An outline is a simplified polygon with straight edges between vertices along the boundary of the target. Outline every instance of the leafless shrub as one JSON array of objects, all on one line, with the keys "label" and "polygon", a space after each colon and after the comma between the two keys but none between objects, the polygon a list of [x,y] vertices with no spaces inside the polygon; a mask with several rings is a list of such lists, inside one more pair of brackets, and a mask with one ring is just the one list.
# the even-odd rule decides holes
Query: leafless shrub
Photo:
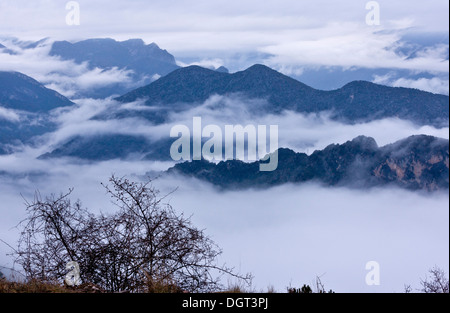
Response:
[{"label": "leafless shrub", "polygon": [[203,292],[216,291],[222,288],[220,281],[221,275],[227,275],[250,282],[252,276],[236,274],[232,268],[217,264],[217,258],[223,251],[202,231],[193,226],[189,218],[177,213],[170,205],[163,203],[164,197],[159,197],[159,191],[152,186],[150,180],[146,183],[132,182],[125,178],[111,176],[109,185],[104,186],[118,210],[113,214],[108,215],[102,214],[96,216],[84,209],[79,201],[72,203],[69,198],[72,191],[58,196],[52,195],[44,199],[37,193],[32,203],[27,203],[28,216],[21,224],[23,228],[16,253],[16,262],[22,266],[28,278],[43,281],[63,280],[67,272],[66,263],[73,260],[79,264],[81,280],[97,285],[110,292],[126,291],[137,292]]},{"label": "leafless shrub", "polygon": [[421,279],[421,283],[422,287],[421,291],[425,293],[449,293],[449,281],[444,271],[438,267],[435,267],[429,270],[429,276],[424,279]]}]

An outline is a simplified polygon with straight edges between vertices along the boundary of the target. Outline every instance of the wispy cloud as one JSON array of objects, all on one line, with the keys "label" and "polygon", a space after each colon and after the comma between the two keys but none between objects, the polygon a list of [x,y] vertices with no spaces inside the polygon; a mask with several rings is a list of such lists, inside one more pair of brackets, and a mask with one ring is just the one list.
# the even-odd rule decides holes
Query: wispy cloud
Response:
[{"label": "wispy cloud", "polygon": [[20,121],[20,115],[16,112],[13,110],[8,109],[0,106],[0,120],[3,119],[12,122],[16,123]]},{"label": "wispy cloud", "polygon": [[[404,53],[409,44],[402,39],[405,32],[448,32],[448,0],[404,1],[380,0],[381,25],[373,28],[365,24],[366,1],[297,0],[199,1],[173,0],[81,1],[81,26],[70,26],[65,23],[65,0],[47,1],[6,0],[0,2],[0,35],[35,40],[50,36],[52,40],[73,40],[110,37],[119,40],[142,38],[147,42],[155,42],[189,64],[195,63],[204,66],[224,65],[232,70],[241,70],[254,63],[265,63],[287,73],[300,74],[304,67],[390,68],[431,74],[425,79],[402,78],[395,76],[374,77],[377,82],[434,90],[448,89],[448,81],[442,79],[448,72],[448,44],[433,44],[416,52],[413,57]],[[239,192],[219,192],[211,186],[196,180],[177,177],[164,177],[154,183],[165,193],[180,188],[166,200],[178,211],[193,215],[194,224],[203,229],[224,249],[223,261],[243,272],[254,273],[256,288],[262,289],[272,284],[282,293],[289,284],[299,287],[320,275],[326,286],[340,292],[384,292],[403,291],[404,284],[417,285],[421,274],[436,264],[448,270],[449,224],[448,193],[425,195],[397,189],[377,189],[358,191],[342,188],[323,188],[313,184],[282,186],[266,190]],[[12,228],[24,217],[23,197],[31,200],[36,189],[45,195],[75,188],[73,195],[94,211],[110,212],[114,209],[100,184],[113,173],[138,179],[153,171],[163,171],[174,162],[130,161],[83,162],[66,159],[42,160],[36,158],[75,135],[112,134],[144,135],[151,139],[168,137],[172,126],[178,124],[191,125],[193,116],[201,116],[203,124],[279,125],[280,146],[309,153],[333,143],[341,143],[360,135],[372,136],[381,146],[415,134],[426,134],[448,138],[448,128],[438,129],[395,119],[386,119],[351,125],[331,120],[327,114],[307,115],[287,111],[277,115],[260,114],[265,102],[234,97],[213,96],[202,104],[183,112],[171,112],[167,122],[157,126],[141,118],[94,119],[99,113],[129,110],[140,112],[147,109],[140,102],[121,104],[111,100],[78,99],[75,106],[53,111],[51,117],[59,129],[42,137],[39,146],[25,146],[17,153],[0,156],[0,178],[1,202],[0,237],[12,244],[17,240],[17,229]],[[33,49],[25,49],[15,41],[3,38],[0,42],[16,54],[0,53],[0,70],[20,71],[71,97],[81,90],[118,82],[128,82],[129,72],[114,68],[106,71],[48,56],[50,40]],[[365,263],[374,260],[380,262],[382,270],[382,286],[374,287],[365,286]],[[20,122],[20,113],[0,108],[0,118],[13,122]],[[0,245],[0,264],[11,264],[5,245]]]},{"label": "wispy cloud", "polygon": [[430,126],[418,126],[411,122],[394,118],[390,118],[355,124],[346,124],[331,119],[329,112],[323,112],[319,114],[303,114],[290,111],[285,111],[280,114],[264,114],[262,108],[269,105],[262,100],[251,100],[238,97],[212,96],[201,105],[185,111],[171,114],[169,126],[176,124],[182,124],[192,128],[192,116],[201,116],[203,126],[210,124],[221,126],[230,125],[279,125],[279,146],[291,148],[299,152],[311,153],[315,150],[322,149],[333,143],[343,143],[360,135],[373,137],[380,146],[388,144],[412,135],[426,134],[443,138],[449,138],[448,127],[440,129]]},{"label": "wispy cloud", "polygon": [[[195,180],[169,180],[158,183],[168,191],[174,184],[180,188],[171,198],[171,205],[193,215],[194,221],[212,235],[224,249],[224,260],[233,264],[239,264],[242,271],[252,271],[255,276],[254,285],[264,290],[271,283],[282,293],[289,284],[300,288],[304,283],[311,284],[318,275],[327,287],[338,292],[403,292],[404,284],[419,285],[420,275],[436,263],[448,267],[448,238],[445,234],[448,229],[448,195],[444,193],[432,197],[394,189],[376,189],[368,191],[356,191],[343,188],[329,189],[310,184],[302,185],[288,185],[263,191],[235,192],[219,192]],[[382,268],[383,281],[380,286],[366,286],[365,281],[365,263],[373,260],[378,261]],[[436,218],[443,218],[436,227],[431,226]],[[197,203],[200,197],[203,204]],[[423,207],[432,208],[429,212]],[[437,242],[432,238],[440,238]]]},{"label": "wispy cloud", "polygon": [[389,85],[395,87],[399,87],[414,88],[434,93],[444,94],[449,95],[449,82],[448,77],[445,79],[439,77],[425,78],[412,79],[404,78],[395,78],[388,74],[381,76],[375,76],[373,82],[385,85]]},{"label": "wispy cloud", "polygon": [[119,83],[125,85],[138,87],[137,83],[133,81],[131,77],[132,71],[117,68],[105,69],[96,68],[90,69],[87,63],[77,64],[70,60],[62,60],[58,57],[49,55],[52,43],[50,39],[35,48],[24,49],[18,41],[10,39],[4,39],[2,40],[8,48],[13,50],[15,54],[0,53],[0,71],[15,71],[23,73],[39,81],[44,84],[49,88],[53,89],[68,97],[73,97],[80,93]]},{"label": "wispy cloud", "polygon": [[[431,54],[415,60],[403,60],[391,50],[405,29],[415,32],[448,32],[448,2],[437,0],[428,1],[425,5],[422,1],[396,2],[380,0],[381,25],[376,27],[366,25],[366,1],[347,0],[343,1],[317,0],[296,1],[292,0],[232,2],[221,0],[212,2],[175,0],[168,3],[162,0],[152,1],[135,0],[124,3],[104,0],[92,2],[80,1],[81,25],[76,27],[65,25],[65,1],[34,1],[32,7],[23,0],[3,1],[0,7],[0,28],[5,34],[38,39],[49,36],[58,39],[82,39],[96,37],[111,37],[119,40],[140,37],[149,42],[155,42],[180,58],[221,59],[231,58],[237,63],[240,55],[264,51],[274,56],[268,61],[277,62],[278,67],[303,65],[388,67],[440,71],[445,71],[449,64],[436,64],[436,57]],[[230,69],[236,69],[235,64],[230,64]]]},{"label": "wispy cloud", "polygon": [[181,61],[177,61],[177,64],[180,66],[184,67],[188,66],[195,65],[211,69],[216,69],[224,65],[224,60],[218,58],[215,58],[211,59],[203,59],[199,61],[189,62],[191,63],[186,63]]},{"label": "wispy cloud", "polygon": [[290,40],[283,40],[279,43],[261,48],[260,50],[271,55],[267,60],[268,64],[275,67],[279,64],[293,68],[304,66],[339,66],[345,68],[359,67],[366,68],[387,68],[419,72],[448,73],[448,47],[440,45],[423,50],[413,58],[404,55],[398,50],[407,43],[401,41],[402,32],[381,32],[368,26],[362,27],[355,24],[331,24],[324,28],[315,30],[296,31],[290,34]]},{"label": "wispy cloud", "polygon": [[[167,107],[154,107],[150,108],[142,105],[143,101],[122,104],[110,99],[103,100],[85,99],[76,100],[76,106],[69,108],[64,108],[53,112],[52,119],[57,125],[57,129],[53,132],[46,134],[39,138],[40,144],[32,148],[25,149],[24,153],[36,157],[52,150],[76,136],[92,137],[93,136],[117,134],[145,137],[150,142],[162,140],[176,140],[170,137],[170,129],[176,125],[184,125],[193,130],[193,116],[202,117],[202,127],[209,125],[216,125],[221,128],[224,134],[225,125],[254,125],[278,125],[279,146],[310,154],[316,150],[320,150],[331,144],[342,143],[361,135],[373,137],[381,147],[412,135],[425,134],[448,139],[448,127],[438,129],[431,126],[418,126],[411,122],[394,118],[382,119],[364,123],[352,124],[347,124],[331,119],[329,112],[323,112],[319,114],[303,114],[290,111],[285,111],[280,114],[266,114],[260,109],[268,104],[263,100],[251,100],[236,96],[216,96],[211,97],[203,103],[181,112],[167,112]],[[163,110],[167,115],[167,121],[160,124],[155,124],[139,116],[141,111],[149,111],[157,113]],[[124,112],[125,111],[138,113],[134,117],[103,119],[93,118],[104,113]]]},{"label": "wispy cloud", "polygon": [[[434,265],[439,265],[448,272],[449,229],[448,193],[438,193],[431,196],[398,189],[377,189],[358,191],[342,188],[325,188],[312,184],[282,186],[266,190],[248,191],[219,192],[211,186],[196,180],[177,177],[162,177],[153,182],[154,186],[166,194],[178,187],[177,191],[165,199],[176,211],[192,217],[192,222],[210,236],[224,251],[221,260],[241,272],[250,272],[255,276],[253,287],[259,291],[272,284],[278,292],[284,292],[289,285],[300,287],[304,284],[312,284],[316,276],[320,276],[325,286],[339,292],[403,292],[404,284],[419,286],[422,275]],[[93,164],[73,164],[60,160],[51,162],[39,161],[45,173],[29,175],[23,178],[0,176],[0,188],[3,192],[0,210],[3,214],[0,224],[0,237],[14,246],[18,236],[18,229],[13,228],[26,215],[22,196],[29,200],[33,198],[35,190],[39,190],[43,196],[64,191],[74,187],[73,200],[80,199],[83,206],[94,212],[112,213],[115,209],[100,183],[106,183],[111,172],[135,180],[144,179],[146,171],[158,169],[158,164],[117,161],[104,162]],[[366,286],[365,281],[366,271],[365,266],[368,261],[378,261],[381,267],[382,284],[378,286]],[[0,264],[9,265],[13,262],[5,253],[10,251],[5,245],[0,245]]]}]

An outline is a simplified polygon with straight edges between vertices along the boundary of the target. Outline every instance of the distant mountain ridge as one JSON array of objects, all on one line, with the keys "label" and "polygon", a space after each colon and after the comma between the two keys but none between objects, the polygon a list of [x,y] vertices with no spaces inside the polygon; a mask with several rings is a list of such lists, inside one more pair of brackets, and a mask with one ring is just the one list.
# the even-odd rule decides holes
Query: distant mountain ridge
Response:
[{"label": "distant mountain ridge", "polygon": [[[300,91],[299,95],[312,93],[313,89],[291,78],[262,65],[254,65],[246,70],[232,74],[215,71],[198,66],[190,66],[175,71],[146,86],[136,89],[116,99],[121,102],[131,102],[141,98],[147,98],[146,105],[157,105],[161,104],[170,105],[181,103],[193,103],[204,102],[213,94],[224,95],[234,93],[244,93],[249,96],[259,97],[263,98],[268,95],[277,97],[276,91],[279,95],[283,94],[283,89],[287,92],[296,92]],[[274,102],[280,104],[280,99],[274,98]]]},{"label": "distant mountain ridge", "polygon": [[431,136],[413,136],[384,147],[378,147],[373,138],[361,136],[340,145],[333,144],[308,156],[303,153],[297,153],[289,149],[282,148],[278,150],[278,168],[272,172],[259,172],[259,165],[262,161],[250,163],[233,160],[223,161],[217,164],[211,163],[205,160],[179,163],[166,172],[170,174],[179,174],[204,180],[225,189],[265,188],[286,183],[298,183],[314,181],[330,186],[349,186],[361,188],[366,187],[381,186],[391,184],[414,190],[422,189],[431,191],[449,188],[449,141]]},{"label": "distant mountain ridge", "polygon": [[[154,76],[163,76],[181,67],[176,64],[175,57],[165,50],[159,48],[157,44],[153,43],[146,45],[142,39],[131,39],[124,41],[119,41],[109,38],[98,38],[85,40],[73,43],[66,41],[55,41],[53,44],[49,54],[53,56],[58,56],[65,60],[74,60],[78,65],[86,61],[91,69],[98,68],[107,70],[115,67],[119,69],[128,70],[132,71],[131,77],[134,84],[139,83],[143,85],[147,84],[154,80]],[[90,92],[87,96],[98,97],[105,97],[115,94],[121,94],[131,89],[127,84],[118,83],[111,86],[97,89]]]},{"label": "distant mountain ridge", "polygon": [[[448,126],[448,96],[432,94],[413,89],[388,87],[362,81],[352,82],[335,91],[319,91],[262,65],[254,65],[246,70],[232,74],[214,71],[197,66],[192,66],[176,70],[152,83],[117,98],[119,102],[127,103],[143,98],[146,106],[156,108],[151,110],[113,109],[105,111],[94,118],[101,120],[131,118],[147,119],[154,124],[161,124],[167,121],[170,116],[201,104],[214,94],[239,96],[243,99],[257,98],[267,100],[258,102],[258,106],[251,108],[255,114],[279,113],[286,110],[308,113],[331,111],[334,119],[349,123],[392,117],[396,117],[411,120],[419,124],[430,124],[436,126]],[[125,158],[129,155],[143,155],[147,159],[170,160],[169,152],[172,139],[163,137],[157,142],[150,142],[139,136],[110,134],[96,136],[82,137],[75,137],[61,144],[45,155],[45,157],[54,157],[67,156],[92,160],[97,159]],[[101,148],[116,143],[115,150],[111,146],[107,149]],[[127,140],[130,144],[126,145]]]},{"label": "distant mountain ridge", "polygon": [[10,109],[19,110],[36,113],[39,112],[47,112],[53,109],[60,107],[74,105],[71,101],[57,92],[47,88],[45,86],[34,79],[28,76],[18,72],[10,72],[0,71],[0,106]]},{"label": "distant mountain ridge", "polygon": [[28,142],[35,136],[40,135],[55,130],[55,124],[49,120],[49,112],[54,109],[62,107],[69,107],[73,105],[71,101],[55,91],[47,88],[33,78],[18,72],[4,72],[0,71],[0,107],[12,112],[16,118],[12,120],[4,118],[0,114],[0,155],[9,153],[13,150],[11,146],[16,146]]},{"label": "distant mountain ridge", "polygon": [[77,63],[88,62],[91,68],[97,67],[105,69],[115,67],[132,69],[139,73],[144,73],[147,75],[159,74],[164,75],[180,67],[176,64],[174,56],[165,50],[160,49],[157,44],[153,43],[146,45],[142,39],[130,39],[122,42],[107,38],[103,39],[90,39],[73,43],[66,41],[55,41],[50,51],[50,55],[62,57],[64,59],[72,59]]},{"label": "distant mountain ridge", "polygon": [[148,85],[137,89],[117,98],[121,102],[131,102],[141,99],[146,99],[145,104],[151,106],[169,106],[174,109],[187,103],[194,105],[203,102],[213,95],[221,95],[240,94],[246,97],[263,99],[267,100],[270,113],[279,113],[284,110],[291,110],[304,113],[316,113],[324,111],[331,111],[335,119],[350,123],[360,122],[383,118],[396,117],[412,121],[422,125],[429,124],[440,126],[448,126],[449,110],[449,96],[434,94],[414,89],[385,86],[363,81],[352,82],[339,89],[331,91],[323,91],[314,89],[294,79],[280,73],[263,65],[255,65],[245,70],[231,74],[214,71],[197,66],[192,66],[176,70]]}]

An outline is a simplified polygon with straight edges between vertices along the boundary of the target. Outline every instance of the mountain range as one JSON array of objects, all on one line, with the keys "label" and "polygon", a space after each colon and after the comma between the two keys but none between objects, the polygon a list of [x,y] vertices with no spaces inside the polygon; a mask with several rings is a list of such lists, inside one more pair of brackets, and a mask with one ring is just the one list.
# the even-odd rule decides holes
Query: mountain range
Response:
[{"label": "mountain range", "polygon": [[156,43],[146,45],[142,39],[132,39],[120,42],[113,39],[105,38],[100,39],[90,39],[73,43],[66,41],[56,41],[52,44],[50,55],[55,56],[59,56],[66,60],[73,60],[77,63],[89,62],[89,68],[97,68],[108,69],[113,67],[124,68],[132,70],[137,74],[150,75],[158,74],[163,76],[180,67],[176,64],[174,56],[165,50],[160,49]]},{"label": "mountain range", "polygon": [[263,109],[270,113],[279,113],[285,110],[290,110],[302,113],[316,113],[326,111],[330,111],[335,119],[349,123],[361,122],[384,118],[395,117],[412,121],[421,125],[428,124],[439,126],[448,125],[449,111],[449,96],[434,94],[414,89],[389,87],[364,81],[354,81],[337,90],[329,91],[316,90],[294,79],[263,65],[255,65],[245,70],[234,74],[222,73],[197,66],[192,66],[176,70],[148,85],[137,89],[117,98],[121,102],[132,102],[143,98],[147,106],[162,106],[175,110],[182,109],[187,103],[191,106],[200,104],[213,95],[227,95],[238,94],[245,98],[252,99],[265,99],[269,105]]},{"label": "mountain range", "polygon": [[[175,57],[166,50],[161,49],[156,43],[145,44],[142,39],[131,39],[124,41],[119,41],[109,38],[95,38],[72,43],[67,41],[56,41],[52,44],[49,56],[56,56],[64,60],[71,60],[78,64],[86,63],[91,70],[97,68],[103,70],[110,70],[115,68],[119,70],[127,71],[127,75],[130,81],[125,82],[113,83],[106,86],[92,88],[88,90],[78,91],[77,97],[105,98],[112,95],[123,94],[137,87],[149,84],[158,78],[180,68],[175,59]],[[222,66],[213,70],[224,73],[228,73],[228,69]]]},{"label": "mountain range", "polygon": [[449,188],[449,140],[442,139],[430,136],[421,135],[411,137],[383,147],[379,147],[373,138],[361,136],[342,144],[333,144],[322,150],[316,151],[310,155],[295,152],[285,148],[278,149],[278,168],[272,172],[261,172],[259,166],[262,161],[247,163],[237,160],[223,161],[217,164],[204,160],[179,163],[167,171],[170,174],[179,174],[209,182],[224,189],[266,188],[286,183],[318,182],[328,186],[348,186],[361,188],[386,185],[390,184],[413,190],[423,189],[431,191]]},{"label": "mountain range", "polygon": [[[131,118],[145,119],[156,125],[167,122],[171,115],[197,107],[213,95],[235,96],[245,100],[260,99],[257,105],[246,109],[253,110],[253,114],[278,114],[286,110],[304,113],[317,113],[329,111],[334,119],[347,123],[354,123],[392,117],[409,120],[421,125],[448,126],[449,118],[449,97],[413,89],[388,87],[362,81],[352,82],[335,91],[319,91],[262,65],[255,65],[244,71],[232,74],[219,72],[197,66],[191,66],[176,70],[148,85],[137,89],[117,98],[117,101],[124,104],[142,99],[147,110],[137,110],[120,107],[117,109],[111,108],[98,115],[93,119],[104,120]],[[141,155],[146,159],[170,160],[169,150],[172,139],[168,136],[153,143],[141,136],[109,134],[90,136],[77,136],[70,139],[43,156],[47,158],[66,156],[92,160],[101,159],[125,158],[129,155]],[[113,143],[115,148],[103,149]]]},{"label": "mountain range", "polygon": [[0,71],[0,106],[10,109],[36,113],[43,112],[47,112],[55,108],[69,106],[73,104],[70,100],[53,90],[46,88],[45,86],[34,79],[28,76],[18,72],[8,72]]},{"label": "mountain range", "polygon": [[[173,113],[186,111],[201,105],[211,97],[216,95],[239,98],[243,102],[257,100],[255,105],[248,108],[256,114],[279,114],[287,110],[302,113],[317,113],[328,111],[333,119],[350,124],[385,118],[398,118],[408,120],[420,125],[449,126],[449,97],[413,89],[388,87],[364,81],[354,81],[338,89],[330,91],[317,90],[263,65],[255,65],[245,70],[231,74],[225,69],[212,70],[196,66],[190,66],[173,70],[155,81],[116,98],[116,103],[93,119],[105,120],[135,117],[148,120],[153,125],[165,123]],[[370,186],[384,184],[396,184],[406,188],[435,190],[448,187],[448,140],[425,136],[414,136],[385,147],[378,147],[373,138],[359,137],[341,145],[333,145],[309,155],[295,152],[285,147],[279,149],[279,168],[273,172],[259,173],[259,162],[249,163],[233,160],[214,164],[204,160],[180,163],[168,171],[202,179],[224,188],[266,187],[291,182],[319,181],[328,185],[347,185]],[[13,147],[31,143],[34,137],[56,130],[56,125],[51,121],[50,114],[53,109],[70,107],[75,104],[57,92],[47,88],[32,78],[17,72],[0,72],[0,143],[0,154],[12,153]],[[81,135],[76,135],[61,143],[40,158],[72,157],[94,161],[129,158],[155,160],[170,160],[169,150],[174,139],[167,136],[151,141],[150,136],[123,134],[118,129],[117,133]],[[153,44],[146,45],[141,41],[88,40],[80,43],[55,42],[51,53],[82,62],[88,59],[91,67],[127,66],[127,57],[146,57],[153,51],[156,59],[160,58],[162,63],[175,65],[173,57]],[[117,54],[105,59],[97,58],[105,47],[109,50],[117,46]],[[127,103],[138,101],[149,110],[130,109]]]},{"label": "mountain range", "polygon": [[11,152],[11,145],[19,145],[30,142],[33,137],[55,130],[56,125],[49,119],[48,113],[54,109],[64,107],[69,107],[74,104],[68,99],[55,91],[51,90],[32,78],[21,73],[15,72],[0,72],[0,108],[9,112],[9,117],[0,115],[0,154],[5,154]]},{"label": "mountain range", "polygon": [[157,44],[153,43],[146,45],[142,39],[131,39],[122,42],[107,38],[101,38],[99,39],[90,39],[72,43],[67,41],[56,41],[53,43],[49,54],[52,56],[57,56],[64,60],[72,60],[78,64],[86,62],[90,69],[98,68],[104,70],[116,69],[130,71],[129,76],[132,83],[117,83],[98,88],[94,88],[79,95],[84,97],[105,98],[114,94],[122,94],[131,90],[129,86],[144,85],[179,68],[175,60],[174,56],[165,50],[159,48]]}]

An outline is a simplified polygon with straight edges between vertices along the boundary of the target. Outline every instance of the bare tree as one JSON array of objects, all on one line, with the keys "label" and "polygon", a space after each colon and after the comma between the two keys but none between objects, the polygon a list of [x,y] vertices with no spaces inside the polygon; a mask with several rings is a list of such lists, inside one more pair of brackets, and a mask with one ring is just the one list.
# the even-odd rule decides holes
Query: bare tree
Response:
[{"label": "bare tree", "polygon": [[32,203],[26,202],[27,208],[28,218],[20,223],[24,225],[16,252],[17,257],[16,261],[22,266],[28,278],[46,281],[52,280],[58,277],[63,277],[66,271],[65,267],[68,261],[80,261],[81,257],[80,252],[78,248],[83,245],[83,242],[86,238],[85,234],[90,234],[87,221],[93,217],[87,211],[83,209],[80,202],[72,204],[68,197],[73,190],[69,190],[69,192],[58,196],[52,195],[43,200],[40,194],[36,193]]},{"label": "bare tree", "polygon": [[84,209],[79,201],[72,204],[69,197],[72,190],[57,197],[53,195],[43,200],[38,193],[33,202],[27,204],[28,218],[20,224],[24,226],[16,254],[16,260],[22,267],[29,278],[61,281],[67,273],[66,263],[73,260],[79,264],[82,281],[93,283],[109,291],[125,291],[140,292],[161,290],[161,285],[170,287],[162,291],[177,291],[204,292],[221,290],[220,279],[222,275],[230,275],[248,282],[252,279],[249,274],[243,276],[235,273],[233,269],[226,266],[217,264],[217,258],[223,252],[205,233],[192,225],[191,220],[178,213],[168,204],[163,203],[164,197],[159,197],[159,192],[151,184],[151,180],[145,183],[132,182],[125,178],[119,178],[112,176],[106,188],[118,210],[110,215],[100,214],[96,216]]},{"label": "bare tree", "polygon": [[422,287],[421,291],[425,293],[449,293],[449,281],[445,274],[443,270],[438,267],[435,267],[429,270],[429,276],[424,279],[421,279],[421,283]]}]

